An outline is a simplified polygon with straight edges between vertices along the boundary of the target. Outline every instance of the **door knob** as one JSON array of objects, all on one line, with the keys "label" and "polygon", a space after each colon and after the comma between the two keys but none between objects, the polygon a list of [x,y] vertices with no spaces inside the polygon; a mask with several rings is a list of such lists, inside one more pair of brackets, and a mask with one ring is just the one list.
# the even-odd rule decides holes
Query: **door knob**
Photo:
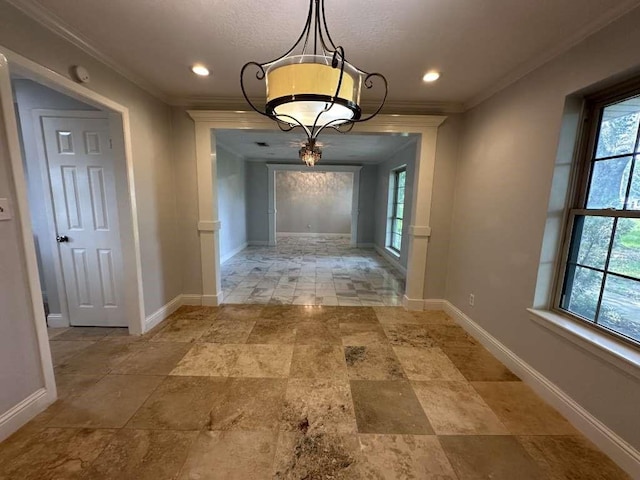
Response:
[{"label": "door knob", "polygon": [[61,235],[57,235],[56,238],[56,239],[58,243],[62,243],[69,242],[69,237],[65,235],[59,236]]}]

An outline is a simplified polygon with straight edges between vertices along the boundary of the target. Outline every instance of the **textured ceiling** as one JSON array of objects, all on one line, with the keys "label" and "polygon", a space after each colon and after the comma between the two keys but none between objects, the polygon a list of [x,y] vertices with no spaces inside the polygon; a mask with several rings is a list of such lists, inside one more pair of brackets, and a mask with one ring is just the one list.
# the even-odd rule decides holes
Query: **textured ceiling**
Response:
[{"label": "textured ceiling", "polygon": [[[243,130],[216,130],[216,143],[249,160],[284,161],[293,161],[298,162],[298,151],[306,138],[299,132],[291,132]],[[394,153],[415,139],[411,136],[386,134],[382,135],[351,134],[345,135],[328,132],[322,136],[320,143],[323,152],[322,163],[378,163],[389,158]],[[257,142],[267,143],[268,147],[257,146]]]},{"label": "textured ceiling", "polygon": [[[463,104],[486,95],[611,21],[640,3],[636,0],[348,0],[325,0],[329,28],[336,43],[344,46],[348,59],[364,70],[384,72],[390,83],[389,102],[398,106],[425,105],[432,103]],[[199,103],[240,98],[238,79],[241,66],[249,60],[267,61],[283,53],[291,46],[301,30],[308,6],[307,0],[256,1],[252,0],[8,0],[51,28],[66,32],[67,37],[91,47],[121,71],[149,86],[174,103]],[[212,69],[212,77],[198,79],[188,69],[193,62],[203,62]],[[420,80],[425,71],[432,68],[441,69],[443,77],[434,84],[425,84]]]}]

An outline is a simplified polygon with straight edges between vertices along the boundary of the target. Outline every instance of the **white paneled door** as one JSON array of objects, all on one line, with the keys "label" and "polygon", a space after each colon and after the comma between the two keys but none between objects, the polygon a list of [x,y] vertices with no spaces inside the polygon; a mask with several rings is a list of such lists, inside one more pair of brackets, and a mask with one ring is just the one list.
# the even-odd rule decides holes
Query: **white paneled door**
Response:
[{"label": "white paneled door", "polygon": [[67,301],[70,324],[78,326],[128,326],[124,316],[122,279],[123,275],[121,245],[119,230],[113,155],[111,148],[108,118],[76,118],[42,117],[42,125],[52,193],[58,246]]}]

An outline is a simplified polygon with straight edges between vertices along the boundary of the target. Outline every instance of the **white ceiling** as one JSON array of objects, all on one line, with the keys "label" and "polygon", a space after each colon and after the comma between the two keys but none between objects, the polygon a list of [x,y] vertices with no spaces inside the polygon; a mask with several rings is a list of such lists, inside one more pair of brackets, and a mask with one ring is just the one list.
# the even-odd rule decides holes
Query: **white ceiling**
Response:
[{"label": "white ceiling", "polygon": [[[392,134],[344,134],[326,132],[320,141],[322,152],[322,163],[354,163],[358,164],[377,163],[389,159],[391,155],[407,144],[416,139],[411,136]],[[216,143],[249,160],[298,162],[298,152],[305,139],[304,135],[299,132],[262,131],[248,130],[216,130]],[[268,147],[257,146],[257,142],[267,143]]]},{"label": "white ceiling", "polygon": [[[366,71],[380,71],[388,77],[390,85],[389,105],[397,110],[443,105],[450,108],[471,103],[487,96],[640,4],[638,0],[326,0],[327,20],[334,40],[345,48],[348,60]],[[262,62],[278,57],[292,45],[302,28],[308,6],[307,0],[256,1],[248,0],[8,0],[13,4],[115,67],[121,72],[172,103],[202,104],[216,102],[225,105],[242,104],[238,80],[241,66],[251,60]],[[194,62],[204,62],[214,73],[209,78],[197,78],[188,69]],[[440,69],[443,77],[434,84],[424,84],[420,78],[430,68]]]}]

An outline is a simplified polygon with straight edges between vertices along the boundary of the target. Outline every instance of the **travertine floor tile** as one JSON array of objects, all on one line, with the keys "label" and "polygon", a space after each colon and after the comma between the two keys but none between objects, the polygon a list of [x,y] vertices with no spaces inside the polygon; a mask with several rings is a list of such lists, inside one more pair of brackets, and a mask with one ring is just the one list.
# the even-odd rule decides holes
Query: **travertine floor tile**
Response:
[{"label": "travertine floor tile", "polygon": [[544,475],[536,464],[514,437],[510,436],[439,436],[438,438],[459,479],[468,480],[546,480]]},{"label": "travertine floor tile", "polygon": [[59,341],[58,340],[50,342],[50,345],[53,363],[54,367],[60,365],[70,360],[71,358],[95,343],[92,341]]},{"label": "travertine floor tile", "polygon": [[321,431],[309,431],[304,429],[294,432],[280,432],[273,470],[273,480],[328,479],[353,480],[362,478],[357,471],[360,450],[356,434],[327,434]]},{"label": "travertine floor tile", "polygon": [[247,343],[252,344],[294,344],[296,337],[296,328],[294,323],[285,322],[285,323],[276,322],[271,320],[258,320],[255,324],[247,340]]},{"label": "travertine floor tile", "polygon": [[141,342],[129,347],[131,354],[123,361],[114,366],[110,373],[117,374],[158,375],[168,375],[185,355],[192,345],[188,343],[148,342]]},{"label": "travertine floor tile", "polygon": [[365,323],[340,323],[340,331],[342,338],[342,342],[344,346],[359,346],[368,345],[372,346],[379,345],[388,345],[388,340],[383,329],[379,324]]},{"label": "travertine floor tile", "polygon": [[412,384],[419,400],[436,433],[442,435],[470,434],[475,435],[494,435],[498,434],[505,435],[509,433],[505,427],[494,413],[477,393],[467,382],[439,381],[414,381]]},{"label": "travertine floor tile", "polygon": [[296,344],[305,345],[318,345],[322,344],[337,345],[342,345],[339,327],[338,323],[333,321],[327,322],[302,322],[297,325]]},{"label": "travertine floor tile", "polygon": [[236,363],[240,353],[239,346],[235,345],[201,344],[195,344],[182,359],[171,373],[171,375],[193,376],[216,376],[225,377],[230,375],[231,369]]},{"label": "travertine floor tile", "polygon": [[282,416],[282,422],[281,429],[294,432],[303,429],[308,429],[313,432],[320,431],[327,433],[356,433],[356,424],[350,388],[347,380],[327,379],[289,379]]},{"label": "travertine floor tile", "polygon": [[62,400],[68,398],[77,396],[83,394],[87,389],[95,384],[103,378],[103,375],[64,374],[59,374],[55,377],[58,400]]},{"label": "travertine floor tile", "polygon": [[472,385],[485,401],[494,411],[512,435],[550,435],[575,434],[576,430],[556,411],[536,395],[528,386],[521,382],[473,382]]},{"label": "travertine floor tile", "polygon": [[631,480],[631,478],[593,445],[581,436],[535,436],[517,437],[529,454],[549,477],[555,480]]},{"label": "travertine floor tile", "polygon": [[218,377],[188,377],[172,376],[166,378],[137,411],[127,424],[127,428],[150,429],[199,430],[205,427],[209,419],[209,413],[214,403],[224,392],[227,379]]},{"label": "travertine floor tile", "polygon": [[330,378],[347,379],[347,371],[343,348],[339,346],[327,345],[295,345],[292,360],[290,374],[290,378]]},{"label": "travertine floor tile", "polygon": [[116,366],[129,357],[131,353],[130,344],[115,343],[107,342],[96,342],[56,367],[56,374],[107,374]]},{"label": "travertine floor tile", "polygon": [[123,332],[127,332],[127,328],[112,328],[90,327],[74,327],[68,329],[56,337],[56,340],[63,341],[85,340],[90,341],[96,341],[112,334]]},{"label": "travertine floor tile", "polygon": [[435,324],[454,325],[455,323],[445,312],[440,310],[434,311],[424,310],[426,311],[410,311],[411,315],[418,319],[421,324]]},{"label": "travertine floor tile", "polygon": [[265,479],[270,478],[276,449],[277,432],[219,431],[203,431],[199,435],[192,446],[179,477],[180,480],[232,480]]},{"label": "travertine floor tile", "polygon": [[519,378],[503,365],[485,349],[481,346],[459,347],[455,347],[443,346],[442,349],[452,362],[465,377],[469,381],[519,381]]},{"label": "travertine floor tile", "polygon": [[247,321],[245,320],[253,321],[257,320],[261,315],[263,308],[261,305],[224,305],[217,314],[216,320],[221,321]]},{"label": "travertine floor tile", "polygon": [[348,374],[350,379],[357,380],[398,380],[407,379],[401,365],[395,353],[391,347],[387,346],[349,346],[344,348]]},{"label": "travertine floor tile", "polygon": [[218,320],[197,340],[200,342],[224,344],[239,344],[246,343],[255,323],[254,321],[236,320]]},{"label": "travertine floor tile", "polygon": [[377,315],[373,308],[369,307],[335,307],[324,308],[322,315],[322,320],[327,322],[344,323],[356,323],[377,324],[379,323]]},{"label": "travertine floor tile", "polygon": [[197,341],[212,325],[211,322],[203,320],[179,318],[168,324],[150,339],[151,342],[172,342],[179,343],[184,342],[188,343]]},{"label": "travertine floor tile", "polygon": [[410,479],[433,480],[458,480],[458,479],[436,436],[390,435],[358,434],[361,452],[360,456],[361,460],[357,464],[357,470],[361,473],[360,478],[367,479],[403,480]]},{"label": "travertine floor tile", "polygon": [[172,314],[172,317],[176,319],[199,320],[212,322],[215,319],[220,311],[220,307],[206,306],[181,306],[177,311]]},{"label": "travertine floor tile", "polygon": [[293,352],[294,345],[242,345],[238,347],[240,352],[236,363],[231,367],[230,376],[238,377],[271,378],[287,378],[289,374]]},{"label": "travertine floor tile", "polygon": [[4,442],[0,451],[0,478],[10,480],[62,480],[81,479],[84,471],[106,446],[114,434],[114,430],[67,429],[47,428],[19,442]]},{"label": "travertine floor tile", "polygon": [[208,430],[247,430],[251,431],[270,430],[278,430],[287,386],[287,379],[255,378],[231,378],[220,393],[215,398],[212,403],[213,408],[210,413],[208,426]]},{"label": "travertine floor tile", "polygon": [[421,325],[407,324],[384,324],[383,328],[390,344],[394,346],[428,348],[437,346],[435,341],[429,334],[427,328]]},{"label": "travertine floor tile", "polygon": [[354,381],[350,382],[358,429],[358,433],[403,434],[413,434],[428,435],[433,434],[433,430],[410,384],[405,381]]},{"label": "travertine floor tile", "polygon": [[188,432],[145,430],[135,430],[123,429],[118,432],[93,464],[84,474],[83,479],[90,480],[130,479],[141,480],[159,480],[176,478],[186,459],[189,448],[197,436],[198,432]]},{"label": "travertine floor tile", "polygon": [[465,381],[464,377],[444,353],[439,348],[392,347],[394,350],[408,378],[412,380],[446,380]]},{"label": "travertine floor tile", "polygon": [[462,327],[455,325],[435,325],[429,324],[428,329],[429,335],[437,342],[439,346],[446,347],[466,347],[479,345],[479,343],[468,334],[465,331]]},{"label": "travertine floor tile", "polygon": [[50,422],[48,426],[57,427],[78,427],[119,428],[124,426],[131,417],[161,382],[163,377],[158,376],[108,375],[94,385],[88,388],[83,395],[74,398],[64,404],[60,411]]},{"label": "travertine floor tile", "polygon": [[384,324],[418,324],[423,323],[418,319],[402,307],[373,307],[374,310],[380,322]]}]

